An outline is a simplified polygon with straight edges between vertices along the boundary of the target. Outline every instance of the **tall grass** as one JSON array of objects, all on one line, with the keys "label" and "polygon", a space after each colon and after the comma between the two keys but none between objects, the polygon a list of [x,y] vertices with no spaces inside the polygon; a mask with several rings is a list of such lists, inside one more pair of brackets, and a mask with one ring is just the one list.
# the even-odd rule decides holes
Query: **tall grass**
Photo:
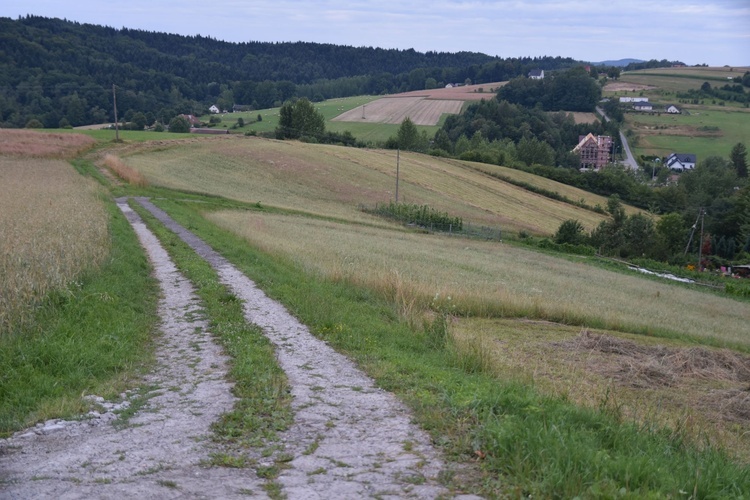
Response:
[{"label": "tall grass", "polygon": [[454,315],[481,317],[532,317],[572,324],[667,336],[700,338],[718,344],[740,345],[750,349],[750,340],[746,333],[750,310],[747,303],[669,283],[649,280],[636,275],[630,276],[514,246],[435,235],[428,235],[293,216],[239,212],[218,212],[207,215],[209,220],[245,238],[253,245],[292,260],[314,275],[345,281],[377,290],[385,297],[418,316],[424,311],[433,309],[434,297],[450,298]]},{"label": "tall grass", "polygon": [[129,184],[138,187],[146,187],[148,184],[146,178],[142,173],[126,164],[118,157],[111,154],[106,154],[103,161],[105,165],[121,179]]},{"label": "tall grass", "polygon": [[101,198],[102,192],[95,183],[82,177],[66,162],[58,160],[0,157],[0,266],[0,335],[23,325],[33,315],[35,306],[51,291],[63,292],[84,271],[101,265],[110,254],[110,240],[108,230],[108,215]]}]

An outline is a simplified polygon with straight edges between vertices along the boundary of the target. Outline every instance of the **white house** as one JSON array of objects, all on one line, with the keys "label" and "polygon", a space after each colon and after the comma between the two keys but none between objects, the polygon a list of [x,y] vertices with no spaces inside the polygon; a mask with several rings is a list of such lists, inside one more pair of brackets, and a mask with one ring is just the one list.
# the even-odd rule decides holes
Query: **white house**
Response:
[{"label": "white house", "polygon": [[634,110],[639,111],[652,111],[653,107],[651,103],[645,102],[636,102],[633,106]]},{"label": "white house", "polygon": [[537,80],[539,79],[543,79],[544,77],[544,70],[540,69],[534,69],[528,72],[528,78]]},{"label": "white house", "polygon": [[647,97],[619,97],[619,102],[622,103],[627,103],[634,102],[632,103],[641,102],[649,102],[649,98]]},{"label": "white house", "polygon": [[671,153],[666,159],[664,164],[671,170],[675,170],[679,171],[690,170],[694,169],[696,164],[696,154],[687,154]]},{"label": "white house", "polygon": [[674,114],[679,114],[681,113],[680,109],[673,105],[670,105],[665,108],[665,112],[667,113]]},{"label": "white house", "polygon": [[216,114],[220,113],[220,109],[215,105],[212,105],[209,109],[209,110],[212,114]]}]

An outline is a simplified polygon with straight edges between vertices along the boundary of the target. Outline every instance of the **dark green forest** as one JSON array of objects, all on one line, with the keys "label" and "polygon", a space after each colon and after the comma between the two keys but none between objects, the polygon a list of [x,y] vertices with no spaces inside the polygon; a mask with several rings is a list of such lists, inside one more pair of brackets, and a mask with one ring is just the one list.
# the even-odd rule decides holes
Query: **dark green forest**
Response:
[{"label": "dark green forest", "polygon": [[0,18],[0,127],[24,127],[33,119],[45,127],[74,126],[113,121],[113,85],[117,85],[117,103],[120,117],[140,113],[147,114],[149,122],[168,123],[177,113],[204,114],[213,103],[226,110],[236,104],[258,109],[278,106],[291,97],[305,97],[312,101],[366,94],[376,95],[444,86],[448,83],[485,83],[510,79],[536,68],[551,70],[575,66],[577,62],[569,58],[501,58],[466,52],[450,53],[343,46],[313,43],[226,42],[203,36],[185,36],[128,29],[120,29],[27,15],[18,19]]}]

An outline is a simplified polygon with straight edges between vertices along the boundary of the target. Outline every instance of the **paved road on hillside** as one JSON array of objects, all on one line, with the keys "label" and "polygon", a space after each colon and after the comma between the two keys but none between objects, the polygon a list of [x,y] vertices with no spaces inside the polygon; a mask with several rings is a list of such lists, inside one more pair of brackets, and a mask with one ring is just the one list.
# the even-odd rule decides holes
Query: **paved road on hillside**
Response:
[{"label": "paved road on hillside", "polygon": [[[637,163],[632,153],[626,138],[624,134],[620,131],[620,138],[623,145],[623,148],[626,155],[626,159],[620,163],[624,164],[634,170],[636,170],[639,168]],[[602,108],[596,106],[596,111],[603,116],[604,120],[608,122],[610,119],[606,114]]]}]

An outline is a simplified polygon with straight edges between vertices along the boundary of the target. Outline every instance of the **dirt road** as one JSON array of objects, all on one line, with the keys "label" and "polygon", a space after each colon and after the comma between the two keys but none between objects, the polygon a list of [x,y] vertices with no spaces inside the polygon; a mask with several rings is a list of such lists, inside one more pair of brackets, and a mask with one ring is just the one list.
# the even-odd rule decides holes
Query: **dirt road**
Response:
[{"label": "dirt road", "polygon": [[[250,469],[230,469],[206,466],[205,462],[218,446],[209,439],[209,425],[232,407],[234,399],[226,379],[226,359],[208,331],[192,286],[177,270],[158,241],[123,199],[117,202],[130,221],[148,253],[162,288],[163,333],[159,340],[157,369],[144,382],[143,389],[126,395],[124,406],[144,400],[145,405],[124,423],[113,414],[114,406],[102,401],[102,410],[76,422],[49,422],[0,442],[0,498],[230,498],[265,497],[264,482]],[[260,326],[276,347],[278,359],[292,386],[295,422],[282,436],[283,452],[293,457],[276,481],[287,498],[425,498],[452,497],[436,478],[445,467],[426,434],[410,422],[410,412],[392,395],[379,389],[352,362],[316,338],[278,303],[267,297],[255,284],[198,238],[144,198],[137,201],[184,240],[217,270],[222,280],[244,303],[247,320]]]}]

